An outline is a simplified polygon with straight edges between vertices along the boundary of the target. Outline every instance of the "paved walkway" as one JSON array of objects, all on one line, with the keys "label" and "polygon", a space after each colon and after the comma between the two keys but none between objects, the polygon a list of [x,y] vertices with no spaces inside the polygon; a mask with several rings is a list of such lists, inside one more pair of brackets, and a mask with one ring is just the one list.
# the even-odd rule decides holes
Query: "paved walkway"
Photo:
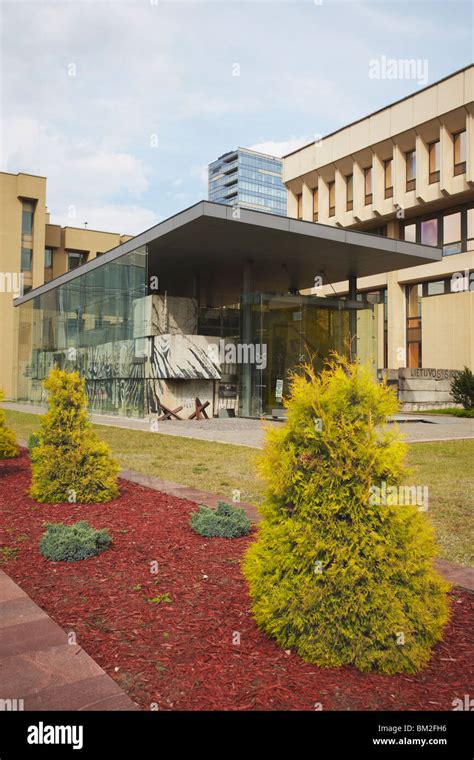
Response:
[{"label": "paved walkway", "polygon": [[[197,421],[193,420],[167,421],[159,422],[157,432],[165,434],[257,448],[261,448],[264,440],[264,431],[261,421],[256,419],[238,418],[229,419],[221,418],[214,418],[207,420]],[[445,440],[474,439],[474,419],[461,418],[444,415],[401,414],[394,417],[394,421],[399,424],[405,438],[409,442],[424,442]],[[93,414],[91,418],[94,423],[129,429],[150,431],[150,422],[142,419],[117,417]],[[30,413],[43,414],[46,408],[34,405],[6,402],[1,405],[6,409]],[[264,424],[272,426],[283,424],[281,422],[269,421]]]},{"label": "paved walkway", "polygon": [[0,572],[0,710],[9,709],[2,700],[23,700],[22,706],[16,705],[17,709],[49,711],[119,711],[138,710],[138,707],[89,655],[77,645],[68,644],[67,634],[10,579],[4,572]]}]

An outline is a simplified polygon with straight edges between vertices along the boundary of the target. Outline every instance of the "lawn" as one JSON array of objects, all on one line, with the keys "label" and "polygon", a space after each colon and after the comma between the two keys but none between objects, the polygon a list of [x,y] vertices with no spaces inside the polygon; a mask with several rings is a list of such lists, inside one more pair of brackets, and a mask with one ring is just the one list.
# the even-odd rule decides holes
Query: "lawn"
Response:
[{"label": "lawn", "polygon": [[[262,498],[262,485],[255,473],[255,463],[259,451],[245,447],[100,425],[94,425],[99,436],[108,443],[122,467],[216,493],[230,500],[234,489],[241,490],[241,500],[258,505]],[[474,528],[472,518],[474,503],[474,440],[453,441],[410,444],[409,463],[412,471],[407,484],[429,487],[429,509],[427,513],[435,528],[440,549],[440,557],[466,565],[473,565]],[[38,426],[38,415],[8,410],[7,422],[17,432],[18,438],[25,440]]]},{"label": "lawn", "polygon": [[[292,649],[285,650],[259,631],[251,615],[247,587],[240,568],[242,556],[254,535],[233,539],[200,537],[190,529],[190,514],[197,509],[195,504],[123,480],[119,498],[104,504],[37,504],[27,494],[31,478],[28,456],[23,452],[20,458],[0,461],[0,531],[4,531],[7,552],[0,556],[0,567],[67,632],[76,634],[78,644],[145,710],[452,710],[454,700],[463,698],[472,685],[473,596],[456,589],[451,593],[451,619],[427,666],[420,673],[388,676],[375,673],[361,673],[353,667],[323,668],[304,662]],[[113,541],[109,549],[98,555],[79,562],[49,562],[37,549],[47,522],[73,523],[85,518],[96,528],[107,528]],[[27,707],[31,692],[26,690],[25,703]],[[59,684],[65,684],[64,677],[58,673]]]},{"label": "lawn", "polygon": [[422,414],[424,415],[441,414],[459,417],[474,417],[474,409],[466,409],[458,407],[451,408],[435,409],[427,410],[423,410]]}]

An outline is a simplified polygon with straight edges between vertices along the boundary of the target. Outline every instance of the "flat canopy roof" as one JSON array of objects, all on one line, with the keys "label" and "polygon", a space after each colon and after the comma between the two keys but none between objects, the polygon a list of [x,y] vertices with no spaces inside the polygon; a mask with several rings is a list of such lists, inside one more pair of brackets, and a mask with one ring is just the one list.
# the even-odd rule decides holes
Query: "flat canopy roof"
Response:
[{"label": "flat canopy roof", "polygon": [[236,207],[202,201],[173,216],[95,259],[31,291],[13,302],[18,305],[145,245],[149,255],[149,271],[163,276],[165,283],[177,282],[189,272],[214,276],[215,287],[228,291],[224,281],[237,278],[237,290],[241,290],[243,266],[247,262],[252,262],[252,289],[269,290],[281,284],[301,289],[312,287],[316,276],[323,272],[327,282],[337,282],[345,280],[350,276],[362,277],[406,268],[440,260],[443,255],[441,249],[346,229],[239,208],[239,218],[235,217]]}]

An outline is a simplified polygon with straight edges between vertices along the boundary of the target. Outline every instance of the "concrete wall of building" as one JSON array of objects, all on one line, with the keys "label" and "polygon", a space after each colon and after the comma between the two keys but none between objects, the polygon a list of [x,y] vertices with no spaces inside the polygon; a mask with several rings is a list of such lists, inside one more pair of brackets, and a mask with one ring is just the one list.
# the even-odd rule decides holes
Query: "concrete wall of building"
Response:
[{"label": "concrete wall of building", "polygon": [[[401,237],[400,220],[416,218],[425,213],[440,211],[474,201],[474,65],[459,72],[285,157],[283,175],[289,193],[288,214],[294,216],[313,221],[313,193],[317,190],[319,223],[371,231],[383,224],[387,224],[387,236],[397,238]],[[472,319],[472,293],[455,293],[422,298],[422,367],[458,368],[465,364],[474,369],[474,325]],[[394,369],[406,367],[406,285],[455,277],[460,272],[474,272],[474,245],[471,239],[465,252],[445,257],[438,262],[357,280],[359,290],[388,290],[388,367]],[[466,129],[466,171],[454,174],[454,134]],[[440,140],[440,181],[429,183],[429,143]],[[417,165],[415,188],[407,190],[405,153],[415,149]],[[392,157],[393,196],[385,198],[385,181],[384,162]],[[318,295],[345,294],[348,290],[348,282],[340,282],[318,289]],[[372,167],[372,201],[365,203],[364,170]],[[353,175],[353,208],[347,211],[347,177]],[[335,214],[329,217],[329,186],[335,182]],[[378,357],[379,367],[383,367],[383,353],[379,348]],[[383,334],[379,325],[379,338]]]},{"label": "concrete wall of building", "polygon": [[35,203],[33,234],[28,242],[33,250],[32,260],[31,283],[34,288],[43,283],[46,206],[46,178],[23,174],[15,175],[1,172],[0,177],[0,342],[2,354],[0,364],[0,386],[4,391],[7,398],[13,397],[15,391],[13,373],[13,367],[17,350],[16,340],[17,336],[16,315],[13,306],[12,299],[20,294],[15,290],[21,270],[22,226],[22,201]]},{"label": "concrete wall of building", "polygon": [[460,370],[465,366],[474,367],[474,292],[468,291],[435,296],[423,299],[422,304],[422,339],[423,365],[427,367]]},{"label": "concrete wall of building", "polygon": [[[18,315],[11,301],[20,294],[11,286],[18,282],[18,277],[21,271],[22,228],[22,201],[33,202],[35,206],[34,213],[33,234],[28,242],[32,249],[32,275],[25,278],[25,284],[37,288],[45,282],[45,277],[51,279],[68,271],[68,250],[85,252],[88,260],[125,242],[130,236],[87,229],[81,229],[51,224],[46,205],[46,178],[22,173],[14,174],[0,172],[0,343],[2,350],[0,365],[0,386],[8,398],[14,398],[16,394],[18,335]],[[53,271],[45,270],[45,247],[53,247]]]},{"label": "concrete wall of building", "polygon": [[47,224],[45,236],[45,246],[53,248],[53,269],[52,278],[62,275],[68,271],[68,251],[75,251],[83,253],[88,261],[103,253],[112,249],[131,238],[131,236],[82,228],[64,227],[57,225]]}]

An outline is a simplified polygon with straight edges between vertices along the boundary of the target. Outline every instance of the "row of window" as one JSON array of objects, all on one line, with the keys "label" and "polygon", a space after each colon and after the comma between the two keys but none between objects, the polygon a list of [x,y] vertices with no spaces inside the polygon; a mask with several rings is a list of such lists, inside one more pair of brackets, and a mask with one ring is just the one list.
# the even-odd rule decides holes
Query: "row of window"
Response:
[{"label": "row of window", "polygon": [[415,242],[443,248],[443,255],[450,255],[459,253],[468,249],[474,247],[474,203],[463,206],[419,217],[415,220],[406,220],[403,226],[403,239],[410,242]]},{"label": "row of window", "polygon": [[239,170],[239,179],[243,178],[248,180],[266,184],[270,184],[279,187],[282,191],[286,193],[286,187],[282,180],[281,175],[268,174],[258,170],[256,171],[251,170],[244,167]]},{"label": "row of window", "polygon": [[281,173],[282,169],[282,162],[277,159],[264,158],[251,155],[242,152],[239,156],[239,164],[240,168],[248,167],[250,169],[264,169],[270,171]]},{"label": "row of window", "polygon": [[[88,254],[84,252],[74,251],[67,251],[68,263],[68,271],[76,268],[88,260]],[[32,272],[33,252],[32,248],[22,246],[21,251],[21,271],[23,274]],[[52,279],[53,257],[54,249],[46,246],[44,258],[45,278],[46,283]],[[101,255],[98,251],[97,256]]]},{"label": "row of window", "polygon": [[[283,192],[278,188],[268,186],[245,181],[239,180],[238,184],[238,188],[242,190],[246,190],[262,197],[268,196],[273,198],[277,198],[286,203],[286,192]],[[237,184],[227,188],[230,190],[237,188]]]},{"label": "row of window", "polygon": [[287,196],[287,191],[280,179],[278,182],[264,182],[266,181],[255,182],[240,174],[238,178],[237,175],[231,182],[220,182],[213,187],[209,192],[209,199],[214,200],[237,188],[237,186],[247,189],[260,194],[268,194],[277,197],[286,202]]},{"label": "row of window", "polygon": [[271,210],[271,212],[286,214],[286,203],[282,203],[276,199],[270,199],[266,200],[260,195],[256,196],[244,193],[240,193],[239,196],[239,203],[247,203],[256,206],[269,207]]},{"label": "row of window", "polygon": [[[467,147],[465,130],[453,134],[453,176],[466,173],[466,153]],[[429,184],[440,181],[440,140],[428,144],[429,162]],[[416,150],[412,150],[405,153],[406,177],[406,192],[415,190],[416,180]],[[384,195],[385,199],[393,197],[393,157],[384,161]],[[364,168],[364,199],[365,205],[370,205],[373,201],[373,170],[371,166]],[[353,211],[353,174],[345,176],[346,188],[346,211]],[[329,208],[329,217],[335,216],[335,181],[328,182]],[[316,187],[313,191],[313,221],[318,221],[318,191]],[[297,199],[297,218],[302,219],[302,194],[298,194]]]}]

